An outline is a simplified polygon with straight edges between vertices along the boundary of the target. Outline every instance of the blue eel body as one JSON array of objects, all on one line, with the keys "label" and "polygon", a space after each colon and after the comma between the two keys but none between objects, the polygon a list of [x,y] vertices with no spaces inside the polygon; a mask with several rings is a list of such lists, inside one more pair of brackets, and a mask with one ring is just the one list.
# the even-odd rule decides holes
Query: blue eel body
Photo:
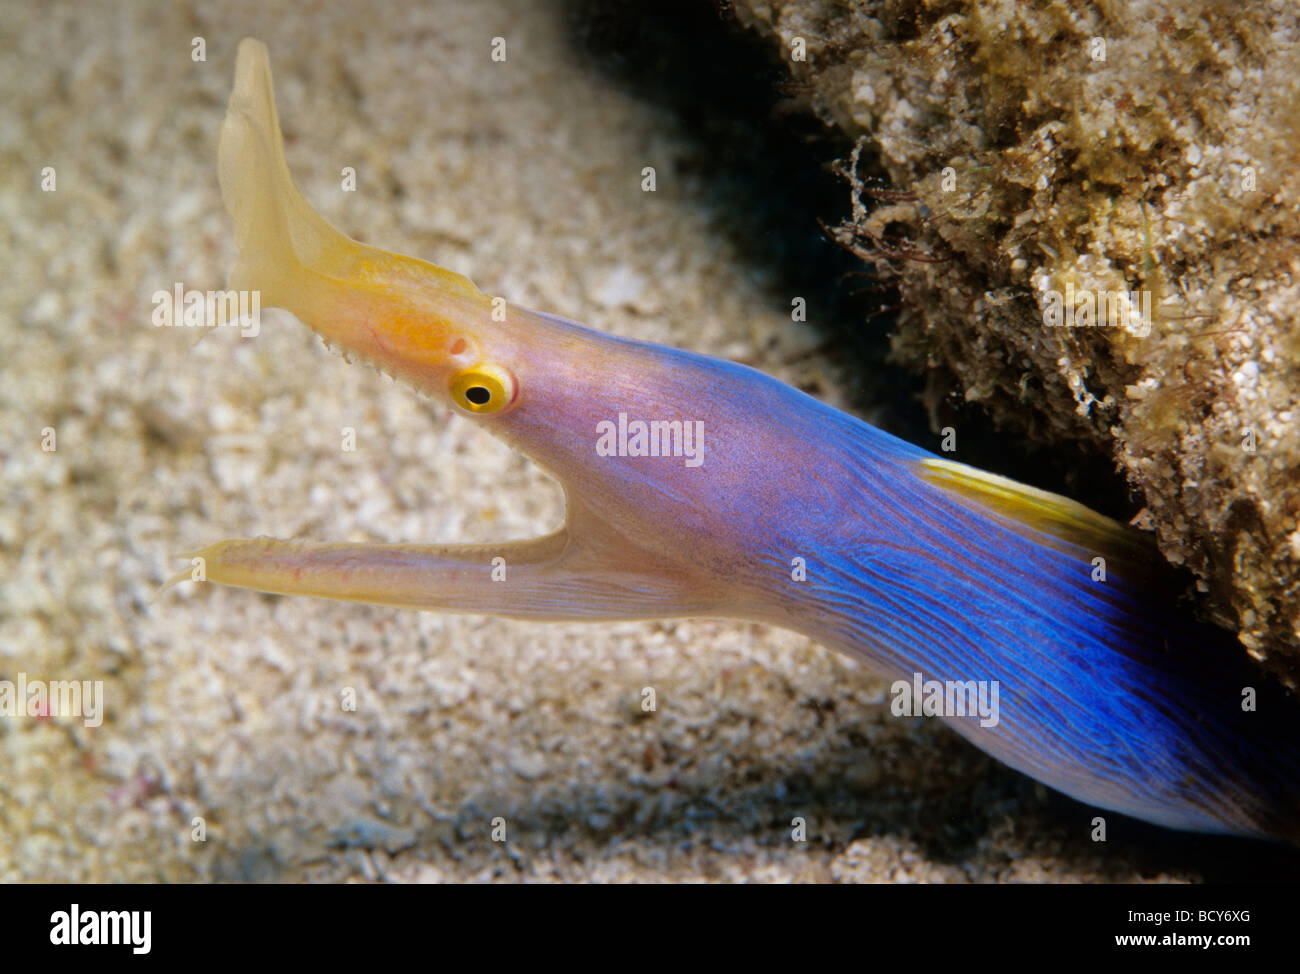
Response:
[{"label": "blue eel body", "polygon": [[[685,378],[683,388],[708,389],[711,437],[706,467],[722,481],[746,488],[712,490],[710,516],[686,527],[701,536],[723,519],[716,546],[697,541],[695,552],[749,596],[723,613],[791,628],[858,659],[891,681],[998,682],[1001,710],[995,727],[970,716],[937,715],[987,754],[1079,800],[1176,829],[1300,841],[1300,754],[1295,746],[1300,707],[1247,659],[1230,633],[1196,621],[1178,600],[1172,574],[1146,536],[1051,495],[1043,496],[1069,506],[1044,519],[1025,515],[1033,499],[991,500],[980,473],[921,449],[755,370],[694,353],[589,333],[593,341],[637,346],[637,357],[662,359],[651,371]],[[664,491],[652,466],[643,481],[619,486],[635,496]],[[794,558],[807,562],[802,581],[790,578]],[[976,479],[964,491],[954,470]],[[1097,557],[1106,558],[1105,576],[1098,578]],[[548,315],[548,323],[581,328]],[[1095,524],[1073,523],[1080,512]]]},{"label": "blue eel body", "polygon": [[[803,483],[771,508],[770,533],[760,543],[775,564],[803,552],[809,562],[804,590],[787,619],[770,618],[861,659],[889,679],[999,682],[1001,719],[991,728],[968,716],[945,719],[965,737],[1010,766],[1083,801],[1176,829],[1300,840],[1300,759],[1295,742],[1300,715],[1292,700],[1246,660],[1230,633],[1192,620],[1155,553],[1068,541],[917,475],[918,461],[942,459],[782,385],[753,405],[770,421],[796,431],[805,444]],[[1094,557],[1110,559],[1104,581],[1097,579]],[[789,605],[776,591],[772,605]]]}]

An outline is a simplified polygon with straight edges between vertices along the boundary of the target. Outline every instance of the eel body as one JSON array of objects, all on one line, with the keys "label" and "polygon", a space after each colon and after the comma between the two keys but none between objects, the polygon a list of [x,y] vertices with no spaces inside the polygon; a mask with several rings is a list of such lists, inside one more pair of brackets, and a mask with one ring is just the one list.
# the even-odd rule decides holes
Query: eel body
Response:
[{"label": "eel body", "polygon": [[1249,665],[1228,633],[1194,622],[1170,594],[1165,567],[1143,535],[1071,501],[937,457],[748,367],[689,352],[616,338],[490,297],[458,274],[354,242],[321,218],[295,189],[285,163],[265,47],[245,39],[220,143],[220,178],[240,254],[228,286],[260,291],[262,306],[286,308],[324,338],[465,415],[532,458],[560,482],[567,498],[565,526],[544,538],[481,546],[314,544],[258,539],[220,542],[200,552],[208,581],[272,592],[539,620],[709,616],[753,620],[795,630],[863,661],[903,690],[918,689],[942,719],[991,756],[1077,799],[1172,828],[1296,841],[1300,770],[1295,742],[1300,721],[1289,698]]}]

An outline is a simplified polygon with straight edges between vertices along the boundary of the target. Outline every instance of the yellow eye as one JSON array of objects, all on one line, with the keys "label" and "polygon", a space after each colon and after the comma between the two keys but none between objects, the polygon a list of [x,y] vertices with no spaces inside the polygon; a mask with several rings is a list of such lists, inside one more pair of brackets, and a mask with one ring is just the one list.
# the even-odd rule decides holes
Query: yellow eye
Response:
[{"label": "yellow eye", "polygon": [[504,369],[490,365],[482,365],[460,372],[453,377],[450,388],[451,395],[456,404],[470,412],[484,414],[496,412],[512,402],[516,393],[516,384],[512,375]]}]

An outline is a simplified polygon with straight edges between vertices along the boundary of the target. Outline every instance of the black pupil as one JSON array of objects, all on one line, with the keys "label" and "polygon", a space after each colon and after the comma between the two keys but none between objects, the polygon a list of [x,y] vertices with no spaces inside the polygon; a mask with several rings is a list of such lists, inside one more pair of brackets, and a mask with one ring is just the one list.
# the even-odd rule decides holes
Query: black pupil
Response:
[{"label": "black pupil", "polygon": [[465,395],[468,401],[476,405],[484,405],[491,399],[491,393],[487,388],[480,386],[474,386],[466,390]]}]

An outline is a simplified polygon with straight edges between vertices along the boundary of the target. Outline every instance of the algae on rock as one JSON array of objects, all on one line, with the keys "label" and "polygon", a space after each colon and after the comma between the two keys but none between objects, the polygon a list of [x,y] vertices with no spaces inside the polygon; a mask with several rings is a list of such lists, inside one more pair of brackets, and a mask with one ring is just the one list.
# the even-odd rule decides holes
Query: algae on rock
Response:
[{"label": "algae on rock", "polygon": [[[894,356],[953,383],[1004,425],[1040,440],[1089,440],[1106,448],[1146,500],[1140,522],[1155,529],[1166,558],[1194,570],[1218,620],[1236,628],[1247,650],[1294,688],[1300,673],[1300,158],[1300,9],[1290,0],[1051,0],[1030,4],[1004,0],[737,0],[740,21],[774,37],[821,115],[872,148],[894,189],[910,193],[868,212],[857,180],[856,219],[840,231],[845,241],[870,248],[900,225],[938,262],[898,259],[889,245],[873,249],[878,269],[893,275],[907,305],[892,343]],[[1087,327],[1053,327],[1047,323],[1062,294],[1118,296]],[[1126,316],[1128,296],[1150,301],[1147,321]]]}]

